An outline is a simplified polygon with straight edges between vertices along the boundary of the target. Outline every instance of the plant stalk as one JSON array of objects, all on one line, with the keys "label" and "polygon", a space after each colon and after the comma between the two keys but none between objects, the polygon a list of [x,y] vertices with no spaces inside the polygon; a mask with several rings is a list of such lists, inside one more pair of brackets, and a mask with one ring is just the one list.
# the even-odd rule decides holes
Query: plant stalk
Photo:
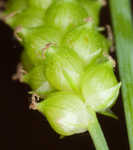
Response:
[{"label": "plant stalk", "polygon": [[94,143],[96,150],[109,150],[108,146],[106,141],[102,130],[99,123],[97,118],[95,114],[95,117],[93,117],[93,122],[88,125],[88,130],[91,137]]}]

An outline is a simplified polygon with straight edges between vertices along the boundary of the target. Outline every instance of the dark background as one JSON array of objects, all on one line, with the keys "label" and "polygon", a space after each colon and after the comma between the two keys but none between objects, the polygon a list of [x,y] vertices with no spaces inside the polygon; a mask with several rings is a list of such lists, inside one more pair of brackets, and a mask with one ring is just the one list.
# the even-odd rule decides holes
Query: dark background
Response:
[{"label": "dark background", "polygon": [[[19,62],[20,54],[23,48],[22,47],[13,36],[13,31],[6,25],[2,22],[0,22],[0,82],[0,110],[3,110],[0,114],[1,118],[0,119],[0,150],[7,150],[11,149],[16,150],[25,149],[48,150],[69,150],[73,149],[80,150],[94,150],[94,146],[88,133],[77,135],[70,136],[60,140],[58,135],[53,131],[46,120],[41,114],[36,111],[32,111],[28,108],[30,101],[30,97],[27,93],[29,89],[28,85],[21,84],[18,82],[10,80],[14,72],[15,73],[17,63]],[[116,104],[113,108],[113,110],[119,118],[119,120],[115,120],[104,116],[98,115],[99,120],[108,143],[110,150],[128,150],[128,141],[125,124],[123,108],[121,99],[120,97]],[[110,21],[109,8],[107,7],[102,9],[101,16],[101,25],[111,24]],[[119,79],[117,70],[116,69],[116,73]],[[114,53],[112,57],[116,57]]]}]

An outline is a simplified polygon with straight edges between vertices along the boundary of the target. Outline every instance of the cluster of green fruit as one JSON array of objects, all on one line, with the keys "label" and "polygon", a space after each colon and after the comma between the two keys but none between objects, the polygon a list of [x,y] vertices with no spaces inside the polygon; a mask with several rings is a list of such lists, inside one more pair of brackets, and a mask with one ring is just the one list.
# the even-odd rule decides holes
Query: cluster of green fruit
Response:
[{"label": "cluster of green fruit", "polygon": [[3,14],[2,19],[14,29],[17,36],[24,48],[21,59],[23,67],[26,73],[22,76],[21,81],[30,85],[32,92],[36,94],[41,98],[46,100],[32,104],[32,108],[36,109],[45,115],[52,128],[60,135],[67,136],[84,132],[91,129],[97,119],[96,118],[96,113],[100,113],[109,116],[115,117],[110,109],[115,103],[119,93],[120,84],[117,80],[113,71],[113,61],[108,58],[111,42],[100,33],[100,28],[98,27],[100,10],[104,4],[104,0],[27,0],[10,0],[7,4],[7,9]]}]

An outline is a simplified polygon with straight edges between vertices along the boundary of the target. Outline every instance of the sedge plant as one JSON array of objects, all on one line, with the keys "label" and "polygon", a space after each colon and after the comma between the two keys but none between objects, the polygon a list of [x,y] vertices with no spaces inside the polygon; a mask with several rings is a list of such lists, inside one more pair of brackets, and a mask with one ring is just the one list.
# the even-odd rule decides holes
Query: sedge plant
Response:
[{"label": "sedge plant", "polygon": [[106,38],[100,31],[99,22],[99,14],[101,9],[105,4],[105,0],[31,0],[27,1],[23,0],[13,0],[8,2],[7,6],[7,10],[1,15],[1,19],[11,27],[14,31],[15,35],[24,47],[21,57],[21,62],[22,66],[18,70],[17,76],[13,78],[19,78],[20,81],[28,84],[31,88],[31,93],[44,100],[40,102],[33,100],[30,106],[31,109],[40,111],[44,115],[55,132],[62,136],[68,136],[81,133],[88,131],[90,134],[94,143],[96,150],[107,150],[109,149],[103,133],[97,118],[96,112],[97,113],[116,118],[116,116],[111,112],[111,108],[115,103],[119,94],[121,83],[118,82],[114,73],[114,63],[109,54],[109,50],[111,46],[111,41]]}]

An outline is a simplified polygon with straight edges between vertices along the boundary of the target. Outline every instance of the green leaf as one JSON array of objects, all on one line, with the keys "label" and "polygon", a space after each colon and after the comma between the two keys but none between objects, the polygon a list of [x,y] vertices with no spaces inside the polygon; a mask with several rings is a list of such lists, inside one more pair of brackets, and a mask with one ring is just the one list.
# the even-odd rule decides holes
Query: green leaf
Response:
[{"label": "green leaf", "polygon": [[130,1],[128,0],[110,0],[110,7],[115,36],[117,54],[119,69],[120,76],[122,83],[122,95],[124,108],[127,126],[129,140],[130,146],[130,150],[133,150],[133,26],[131,12]]}]

